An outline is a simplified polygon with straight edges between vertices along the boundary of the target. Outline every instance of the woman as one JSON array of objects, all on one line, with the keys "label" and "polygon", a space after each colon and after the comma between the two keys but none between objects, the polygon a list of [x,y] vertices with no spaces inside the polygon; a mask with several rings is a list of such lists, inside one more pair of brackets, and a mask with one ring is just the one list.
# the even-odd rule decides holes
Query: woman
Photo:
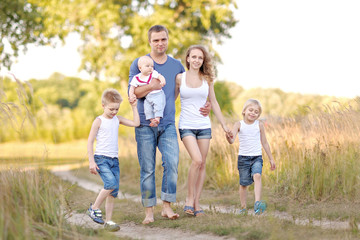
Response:
[{"label": "woman", "polygon": [[211,124],[209,116],[204,117],[200,112],[199,109],[204,106],[207,101],[210,101],[212,109],[215,115],[220,122],[225,132],[229,132],[215,95],[214,86],[214,77],[215,79],[214,69],[210,55],[204,47],[200,45],[194,45],[189,47],[186,54],[186,67],[189,70],[176,76],[175,99],[180,92],[181,110],[179,124],[180,137],[184,145],[192,160],[188,175],[188,189],[186,201],[184,209],[185,213],[196,216],[204,215],[204,211],[200,207],[199,201],[206,173],[205,163],[210,144],[211,134]]}]

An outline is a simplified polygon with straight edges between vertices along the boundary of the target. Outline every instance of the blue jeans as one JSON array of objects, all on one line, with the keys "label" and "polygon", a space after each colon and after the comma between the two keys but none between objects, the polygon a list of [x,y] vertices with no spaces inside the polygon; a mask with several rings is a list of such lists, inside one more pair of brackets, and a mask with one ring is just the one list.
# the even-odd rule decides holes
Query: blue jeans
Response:
[{"label": "blue jeans", "polygon": [[152,127],[141,125],[135,128],[138,158],[140,166],[140,186],[142,197],[142,203],[144,207],[151,207],[156,205],[156,187],[155,178],[156,156],[156,148],[157,146],[162,155],[163,175],[161,193],[161,200],[169,202],[176,202],[176,189],[178,173],[179,153],[179,149],[175,124],[170,124],[163,127]]},{"label": "blue jeans", "polygon": [[118,158],[114,157],[114,158],[101,155],[94,155],[94,159],[99,169],[100,170],[97,170],[100,176],[103,181],[105,190],[109,190],[113,189],[113,190],[110,194],[114,197],[116,198],[118,194],[119,188],[119,182],[120,174],[119,163]]},{"label": "blue jeans", "polygon": [[257,173],[261,175],[262,173],[263,160],[261,155],[257,156],[246,156],[238,155],[238,167],[240,178],[240,185],[245,186],[251,185],[254,181],[253,179],[253,175]]}]

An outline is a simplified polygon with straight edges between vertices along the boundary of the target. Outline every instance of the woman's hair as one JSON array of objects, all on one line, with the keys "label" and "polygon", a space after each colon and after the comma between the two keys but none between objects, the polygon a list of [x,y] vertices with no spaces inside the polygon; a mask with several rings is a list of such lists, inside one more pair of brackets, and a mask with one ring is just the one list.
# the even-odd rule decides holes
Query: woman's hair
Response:
[{"label": "woman's hair", "polygon": [[190,52],[195,49],[202,51],[204,58],[203,64],[200,68],[200,73],[207,81],[209,83],[213,82],[215,78],[215,74],[214,67],[213,65],[211,56],[204,46],[200,45],[193,45],[189,47],[186,53],[186,59],[185,57],[186,62],[186,66],[188,70],[190,66],[190,65],[187,59],[190,55]]},{"label": "woman's hair", "polygon": [[244,117],[244,113],[247,108],[251,105],[257,105],[259,108],[259,116],[260,116],[262,112],[262,108],[261,104],[258,100],[254,99],[248,99],[245,103],[243,107],[242,114]]},{"label": "woman's hair", "polygon": [[122,98],[119,92],[115,89],[110,88],[108,89],[107,89],[103,92],[101,100],[103,105],[105,105],[109,103],[121,103],[123,99]]}]

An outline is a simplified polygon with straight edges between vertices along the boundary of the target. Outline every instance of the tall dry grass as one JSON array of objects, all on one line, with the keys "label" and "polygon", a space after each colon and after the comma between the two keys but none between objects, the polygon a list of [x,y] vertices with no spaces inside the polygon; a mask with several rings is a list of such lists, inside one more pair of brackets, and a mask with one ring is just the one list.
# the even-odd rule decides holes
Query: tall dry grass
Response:
[{"label": "tall dry grass", "polygon": [[68,192],[61,183],[54,178],[49,172],[43,170],[31,171],[7,170],[9,171],[0,171],[0,226],[0,239],[79,239],[83,237],[76,230],[66,223],[65,218],[65,209],[67,208],[66,197]]},{"label": "tall dry grass", "polygon": [[326,107],[323,111],[312,111],[308,116],[299,118],[285,119],[274,121],[269,126],[269,135],[273,148],[274,155],[278,160],[278,169],[276,178],[270,179],[277,193],[291,196],[297,199],[309,199],[323,201],[329,199],[355,200],[359,196],[360,170],[360,111],[351,107],[340,110]]},{"label": "tall dry grass", "polygon": [[[263,184],[273,190],[278,194],[301,200],[311,200],[320,201],[341,199],[339,200],[355,201],[359,197],[360,189],[360,110],[359,102],[355,107],[344,107],[340,109],[325,107],[321,110],[312,110],[308,115],[290,118],[267,118],[265,123],[268,140],[277,165],[276,171],[270,171],[270,166],[266,155],[264,152]],[[238,152],[238,140],[232,146],[227,143],[222,130],[217,124],[213,124],[213,138],[207,164],[207,186],[215,189],[222,188],[235,188],[238,184],[237,156]]]}]

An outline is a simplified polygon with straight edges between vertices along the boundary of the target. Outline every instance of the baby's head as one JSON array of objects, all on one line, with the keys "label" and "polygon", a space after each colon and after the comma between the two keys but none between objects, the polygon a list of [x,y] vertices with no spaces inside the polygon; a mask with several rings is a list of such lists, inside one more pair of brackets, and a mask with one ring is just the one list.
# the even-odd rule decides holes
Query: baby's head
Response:
[{"label": "baby's head", "polygon": [[110,88],[108,89],[107,89],[103,92],[101,100],[102,100],[102,105],[105,106],[111,103],[116,103],[121,104],[122,100],[123,100],[119,92],[115,89]]},{"label": "baby's head", "polygon": [[152,59],[148,56],[143,56],[139,58],[138,63],[138,67],[142,74],[143,73],[144,75],[148,75],[153,72],[154,67],[154,63]]},{"label": "baby's head", "polygon": [[258,112],[259,117],[260,116],[262,112],[262,108],[261,104],[258,100],[254,99],[248,99],[245,103],[243,107],[242,113],[243,117],[245,117],[245,113],[248,108],[251,107],[257,108]]}]

